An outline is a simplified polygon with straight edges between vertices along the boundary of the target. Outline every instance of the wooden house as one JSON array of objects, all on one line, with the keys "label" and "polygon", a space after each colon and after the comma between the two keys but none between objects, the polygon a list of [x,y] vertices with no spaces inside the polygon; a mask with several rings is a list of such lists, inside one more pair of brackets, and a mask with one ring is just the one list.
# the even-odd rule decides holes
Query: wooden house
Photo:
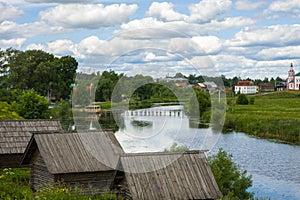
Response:
[{"label": "wooden house", "polygon": [[222,195],[214,178],[203,151],[190,151],[182,153],[149,153],[127,154],[121,156],[119,164],[120,169],[115,179],[114,186],[118,190],[118,195],[125,199],[147,200],[158,199],[170,200],[177,199],[214,199],[221,198]]},{"label": "wooden house", "polygon": [[18,167],[22,156],[30,140],[32,133],[36,132],[53,131],[61,131],[62,129],[59,121],[51,120],[0,120],[0,168],[11,168]]},{"label": "wooden house", "polygon": [[64,133],[34,134],[31,139],[27,147],[24,155],[22,159],[21,165],[30,165],[31,169],[30,186],[33,190],[37,190],[45,186],[45,184],[51,184],[58,181],[62,181],[69,187],[77,185],[82,186],[86,194],[92,193],[95,194],[109,192],[116,173],[116,168],[119,158],[119,154],[124,153],[112,132],[81,132],[79,133]]}]

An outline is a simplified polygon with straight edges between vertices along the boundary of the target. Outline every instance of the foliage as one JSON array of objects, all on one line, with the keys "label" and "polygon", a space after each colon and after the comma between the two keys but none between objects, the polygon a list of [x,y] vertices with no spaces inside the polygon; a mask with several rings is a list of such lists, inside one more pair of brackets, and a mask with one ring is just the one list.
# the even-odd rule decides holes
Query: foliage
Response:
[{"label": "foliage", "polygon": [[3,61],[0,65],[1,84],[2,88],[12,87],[16,89],[25,90],[29,90],[33,89],[41,95],[44,96],[51,96],[57,99],[68,99],[71,91],[69,85],[74,82],[74,78],[76,71],[78,63],[74,58],[69,56],[65,56],[58,58],[53,55],[40,50],[33,50],[21,51],[13,49],[8,49],[4,52],[3,50],[0,56],[0,60]]},{"label": "foliage", "polygon": [[83,193],[82,187],[78,186],[72,187],[74,188],[67,187],[65,183],[61,182],[55,183],[57,184],[48,185],[34,193],[29,186],[30,173],[30,169],[26,168],[18,168],[14,169],[7,168],[0,170],[0,199],[9,200],[14,199],[37,200],[41,199],[46,200],[58,200],[67,199],[71,200],[75,199],[86,200],[96,199],[103,200],[109,200],[116,199],[116,194],[105,194],[97,195],[93,194],[87,195]]},{"label": "foliage", "polygon": [[9,104],[5,102],[0,102],[0,119],[11,119],[15,120],[22,119],[22,117],[18,115],[19,114],[14,111],[13,110]]},{"label": "foliage", "polygon": [[218,153],[209,157],[208,160],[217,183],[221,191],[224,196],[231,197],[228,199],[248,199],[252,197],[252,193],[247,192],[247,188],[251,187],[252,185],[251,175],[247,176],[247,170],[241,171],[238,166],[232,160],[232,155],[227,153],[223,149],[219,149]]},{"label": "foliage", "polygon": [[50,115],[49,110],[49,102],[43,97],[31,90],[27,91],[24,91],[21,95],[17,97],[17,99],[12,105],[13,109],[21,116],[26,119],[49,119]]},{"label": "foliage", "polygon": [[70,124],[73,124],[73,120],[72,119],[73,117],[69,101],[58,101],[57,103],[56,101],[55,107],[50,110],[51,116],[53,119],[57,119],[60,120],[62,126],[64,130],[66,130],[68,129]]},{"label": "foliage", "polygon": [[180,146],[178,146],[178,144],[174,142],[170,148],[171,149],[164,149],[164,152],[184,152],[189,150],[187,146],[186,145]]},{"label": "foliage", "polygon": [[195,95],[191,97],[191,98],[188,105],[188,111],[189,115],[195,117],[199,117],[199,113],[201,117],[203,116],[204,112],[208,110],[209,107],[210,109],[211,104],[210,97],[209,93],[208,93],[204,91],[198,90],[200,89],[194,89]]},{"label": "foliage", "polygon": [[243,105],[247,105],[249,102],[247,96],[244,94],[238,94],[237,101],[236,99],[236,104]]}]

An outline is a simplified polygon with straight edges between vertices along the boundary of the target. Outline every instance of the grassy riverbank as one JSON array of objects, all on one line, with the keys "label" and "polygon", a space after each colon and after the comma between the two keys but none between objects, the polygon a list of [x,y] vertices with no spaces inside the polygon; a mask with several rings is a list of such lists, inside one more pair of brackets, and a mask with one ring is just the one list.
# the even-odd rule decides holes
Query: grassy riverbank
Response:
[{"label": "grassy riverbank", "polygon": [[246,133],[268,139],[274,139],[289,143],[300,145],[300,139],[299,135],[300,131],[300,92],[292,91],[283,91],[274,93],[262,94],[253,96],[255,101],[253,105],[237,105],[234,98],[227,98],[228,105],[224,127],[225,131],[233,130],[246,132]]}]

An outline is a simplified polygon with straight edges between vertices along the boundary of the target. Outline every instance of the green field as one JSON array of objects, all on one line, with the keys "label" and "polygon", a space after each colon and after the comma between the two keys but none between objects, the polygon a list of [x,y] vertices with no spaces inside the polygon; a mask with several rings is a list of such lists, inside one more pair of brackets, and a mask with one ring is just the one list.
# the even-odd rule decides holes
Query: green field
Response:
[{"label": "green field", "polygon": [[292,91],[285,91],[279,92],[255,95],[250,97],[254,97],[255,101],[253,105],[237,105],[235,102],[235,98],[227,98],[228,104],[224,128],[225,131],[235,130],[236,131],[242,131],[252,135],[270,139],[274,139],[289,143],[297,144],[300,145],[300,139],[299,135],[300,129],[300,92]]}]

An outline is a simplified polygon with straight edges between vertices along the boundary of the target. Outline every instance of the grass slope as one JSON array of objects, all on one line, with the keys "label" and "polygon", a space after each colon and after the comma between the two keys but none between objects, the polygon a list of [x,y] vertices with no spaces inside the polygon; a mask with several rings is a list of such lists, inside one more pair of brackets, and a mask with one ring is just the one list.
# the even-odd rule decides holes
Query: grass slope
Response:
[{"label": "grass slope", "polygon": [[225,130],[231,130],[242,131],[252,135],[270,139],[277,139],[286,142],[300,145],[300,139],[299,135],[300,129],[300,92],[292,91],[284,91],[282,92],[278,92],[258,95],[254,96],[256,102],[252,105],[238,105],[235,103],[235,99],[228,99],[228,106],[226,114],[226,118],[224,126]]}]

